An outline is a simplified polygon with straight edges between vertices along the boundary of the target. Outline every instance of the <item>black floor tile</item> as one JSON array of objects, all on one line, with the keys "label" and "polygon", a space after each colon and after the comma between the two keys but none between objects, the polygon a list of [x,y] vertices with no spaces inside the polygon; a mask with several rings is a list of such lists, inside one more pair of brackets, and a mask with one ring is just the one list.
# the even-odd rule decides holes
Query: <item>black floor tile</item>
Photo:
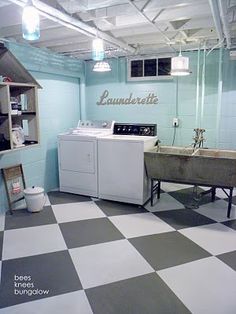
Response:
[{"label": "black floor tile", "polygon": [[230,220],[223,222],[223,224],[235,230],[236,230],[236,220]]},{"label": "black floor tile", "polygon": [[68,248],[72,248],[101,243],[122,239],[125,238],[114,225],[110,222],[108,218],[98,218],[96,219],[92,219],[65,223],[61,223],[60,226],[63,236]]},{"label": "black floor tile", "polygon": [[[2,258],[2,252],[3,238],[3,232],[0,232],[0,261]],[[1,273],[1,268],[0,271]],[[1,275],[0,277],[1,279]]]},{"label": "black floor tile", "polygon": [[75,194],[67,193],[56,191],[51,191],[53,192],[49,192],[48,195],[51,205],[62,204],[68,203],[77,202],[91,201],[91,198],[87,196],[84,196]]},{"label": "black floor tile", "polygon": [[116,202],[110,201],[100,200],[95,202],[104,213],[108,216],[122,215],[126,214],[143,213],[148,211],[141,206],[132,204],[131,204]]},{"label": "black floor tile", "polygon": [[[82,289],[80,281],[68,251],[62,251],[54,253],[46,254],[28,257],[16,259],[8,260],[2,262],[2,274],[0,290],[0,308],[44,298],[66,293]],[[45,294],[39,293],[43,290],[49,290],[49,292]],[[26,276],[26,278],[20,280],[19,276]],[[26,288],[23,284],[28,285]],[[19,284],[23,285],[20,288]]]},{"label": "black floor tile", "polygon": [[[193,187],[189,188],[183,189],[177,191],[171,192],[169,194],[184,205],[187,208],[197,208],[197,207],[208,203],[211,202],[211,193],[207,194],[204,195],[200,197],[200,194],[198,194],[205,191],[202,188],[198,187],[197,190],[198,192],[197,197],[193,192]],[[215,200],[217,200],[220,198],[216,197]]]},{"label": "black floor tile", "polygon": [[174,228],[178,230],[179,229],[197,226],[214,223],[217,222],[213,220],[190,209],[180,209],[178,210],[171,210],[159,212],[155,212],[152,214],[154,214],[163,220]]},{"label": "black floor tile", "polygon": [[146,275],[137,277],[93,288],[86,290],[86,294],[88,298],[94,314],[136,314],[167,314],[171,313],[180,314],[190,313],[188,309],[185,306],[170,289],[161,279],[156,273]]},{"label": "black floor tile", "polygon": [[171,232],[154,235],[135,238],[129,240],[132,244],[150,264],[155,270],[159,270],[189,262],[210,256],[210,254],[196,244],[195,243],[176,231],[177,232]]},{"label": "black floor tile", "polygon": [[38,212],[32,213],[29,212],[25,209],[14,211],[13,215],[7,214],[5,218],[5,230],[7,230],[19,228],[31,227],[57,223],[56,219],[52,210],[51,206],[45,206],[42,211]]},{"label": "black floor tile", "polygon": [[232,251],[234,252],[230,252],[219,255],[216,257],[218,258],[224,262],[229,266],[235,270],[236,272],[236,251]]}]

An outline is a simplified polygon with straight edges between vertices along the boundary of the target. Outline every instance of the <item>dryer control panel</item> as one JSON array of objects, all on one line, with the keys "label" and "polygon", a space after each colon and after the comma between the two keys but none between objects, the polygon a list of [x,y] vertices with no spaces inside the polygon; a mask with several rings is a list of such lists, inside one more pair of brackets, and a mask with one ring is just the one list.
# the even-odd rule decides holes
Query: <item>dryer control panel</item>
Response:
[{"label": "dryer control panel", "polygon": [[113,134],[120,135],[126,135],[145,136],[156,136],[157,134],[157,125],[155,124],[148,124],[130,123],[115,123],[114,126],[114,130]]}]

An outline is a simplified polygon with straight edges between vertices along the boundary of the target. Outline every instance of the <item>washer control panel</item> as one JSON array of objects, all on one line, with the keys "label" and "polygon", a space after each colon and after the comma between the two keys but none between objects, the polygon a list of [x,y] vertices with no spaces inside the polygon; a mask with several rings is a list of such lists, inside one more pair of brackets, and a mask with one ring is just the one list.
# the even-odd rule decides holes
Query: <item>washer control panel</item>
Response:
[{"label": "washer control panel", "polygon": [[114,130],[113,134],[120,135],[127,135],[146,136],[156,136],[157,134],[157,125],[155,124],[147,124],[129,123],[131,124],[125,123],[115,123],[114,126]]},{"label": "washer control panel", "polygon": [[100,120],[79,120],[77,127],[77,128],[84,129],[113,129],[114,121]]}]

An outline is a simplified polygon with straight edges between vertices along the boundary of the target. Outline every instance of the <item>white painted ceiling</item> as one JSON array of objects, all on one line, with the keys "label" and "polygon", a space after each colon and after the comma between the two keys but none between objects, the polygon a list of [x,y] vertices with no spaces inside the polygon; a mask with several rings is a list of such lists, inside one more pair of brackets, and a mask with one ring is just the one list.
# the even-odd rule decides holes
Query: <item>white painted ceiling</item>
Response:
[{"label": "white painted ceiling", "polygon": [[[236,48],[236,0],[106,0],[33,0],[34,4],[40,11],[40,28],[41,32],[40,39],[34,42],[29,42],[32,46],[49,49],[56,52],[84,59],[91,59],[91,48],[92,40],[96,34],[106,39],[106,56],[108,57],[138,54],[155,54],[179,50],[180,44],[183,50],[192,50],[201,47],[210,48],[221,44],[227,48]],[[21,36],[21,22],[22,6],[27,0],[0,0],[0,38],[20,42],[26,42]]]}]

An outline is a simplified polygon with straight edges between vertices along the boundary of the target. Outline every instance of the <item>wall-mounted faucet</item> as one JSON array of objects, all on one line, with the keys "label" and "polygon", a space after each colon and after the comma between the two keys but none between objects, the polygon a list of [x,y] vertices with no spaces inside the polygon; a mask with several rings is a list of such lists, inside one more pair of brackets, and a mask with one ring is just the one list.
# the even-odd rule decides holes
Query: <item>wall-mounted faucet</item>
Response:
[{"label": "wall-mounted faucet", "polygon": [[198,147],[198,148],[203,147],[203,143],[205,140],[204,136],[203,138],[203,134],[205,131],[205,129],[197,128],[195,130],[194,128],[195,136],[193,137],[194,143],[192,144],[194,149]]},{"label": "wall-mounted faucet", "polygon": [[156,151],[158,152],[160,148],[160,143],[162,142],[158,139],[157,138],[156,145]]}]

